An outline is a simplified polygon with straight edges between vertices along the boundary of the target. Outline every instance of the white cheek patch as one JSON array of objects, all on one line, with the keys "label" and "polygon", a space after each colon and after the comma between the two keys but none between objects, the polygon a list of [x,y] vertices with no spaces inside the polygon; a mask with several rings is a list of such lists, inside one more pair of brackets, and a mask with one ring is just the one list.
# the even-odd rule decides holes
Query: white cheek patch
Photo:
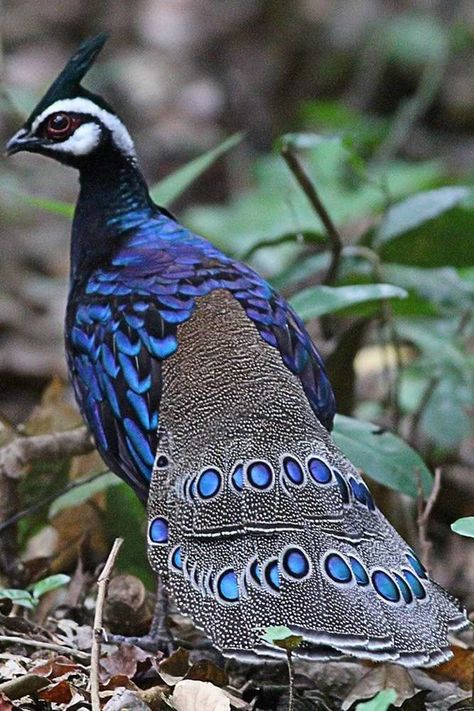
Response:
[{"label": "white cheek patch", "polygon": [[52,150],[68,153],[77,156],[82,156],[87,155],[95,149],[99,143],[101,135],[101,130],[99,125],[93,122],[90,122],[79,126],[71,136],[67,140],[53,144],[48,147]]},{"label": "white cheek patch", "polygon": [[[50,115],[59,112],[83,114],[87,114],[96,117],[110,132],[113,140],[118,149],[126,155],[134,159],[136,158],[136,154],[133,142],[128,131],[122,122],[113,114],[100,107],[91,100],[80,97],[75,98],[60,100],[53,103],[35,119],[31,127],[31,133],[34,134],[39,125]],[[54,149],[59,149],[59,146],[64,146],[63,150],[70,152],[72,144],[70,142],[78,133],[81,127],[79,127],[71,137],[65,141],[54,146]],[[78,142],[79,147],[82,152],[77,153],[73,151],[75,155],[84,155],[90,151],[85,151],[82,142],[86,140],[83,134],[81,138]],[[83,127],[95,126],[100,132],[100,129],[95,123],[83,124]],[[91,146],[91,151],[97,144]]]}]

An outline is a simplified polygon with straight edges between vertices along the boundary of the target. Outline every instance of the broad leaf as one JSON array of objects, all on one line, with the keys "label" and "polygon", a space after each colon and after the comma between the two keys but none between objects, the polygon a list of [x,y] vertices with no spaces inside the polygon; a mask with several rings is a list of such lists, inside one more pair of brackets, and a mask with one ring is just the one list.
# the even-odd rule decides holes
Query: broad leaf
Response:
[{"label": "broad leaf", "polygon": [[469,197],[471,193],[469,188],[461,186],[452,186],[419,193],[395,205],[388,210],[374,241],[375,246],[379,246],[417,227],[422,224],[435,218],[451,209]]},{"label": "broad leaf", "polygon": [[448,266],[460,268],[474,265],[473,237],[474,233],[474,208],[466,188],[443,188],[442,197],[439,204],[435,199],[431,204],[431,195],[441,191],[433,191],[417,195],[401,204],[395,206],[389,213],[393,218],[384,224],[375,238],[374,245],[384,261],[423,267],[439,267]]},{"label": "broad leaf", "polygon": [[421,481],[424,494],[428,496],[432,485],[432,477],[429,470],[421,458],[412,448],[396,435],[385,430],[381,430],[377,425],[337,414],[335,421],[334,438],[337,444],[354,465],[362,470],[372,478],[388,487],[396,490],[415,498],[418,494],[418,481]]},{"label": "broad leaf", "polygon": [[298,648],[303,640],[303,636],[294,634],[292,630],[285,626],[271,626],[266,628],[264,633],[262,636],[262,640],[268,643],[284,649],[288,651],[292,651]]},{"label": "broad leaf", "polygon": [[57,515],[61,511],[67,508],[80,505],[96,494],[105,490],[111,486],[116,486],[120,484],[120,479],[111,472],[107,472],[91,481],[84,482],[83,484],[77,482],[77,486],[63,494],[53,501],[49,509],[48,515],[50,519]]},{"label": "broad leaf", "polygon": [[337,287],[321,286],[307,288],[292,297],[291,304],[304,320],[308,320],[358,304],[362,302],[395,298],[402,298],[407,296],[407,292],[399,287],[388,284],[363,284]]},{"label": "broad leaf", "polygon": [[159,205],[167,206],[183,193],[187,188],[219,158],[225,153],[238,144],[243,138],[243,133],[236,133],[228,138],[218,146],[193,160],[163,179],[152,187],[150,191],[151,196],[155,202]]},{"label": "broad leaf", "polygon": [[55,574],[39,581],[32,586],[31,585],[32,595],[36,600],[47,593],[62,587],[70,582],[70,576],[65,574]]},{"label": "broad leaf", "polygon": [[396,700],[397,696],[395,689],[384,689],[377,694],[374,698],[366,702],[357,703],[356,711],[387,711]]},{"label": "broad leaf", "polygon": [[30,593],[26,590],[18,589],[14,589],[0,588],[0,599],[7,598],[11,600],[15,605],[19,605],[28,609],[34,609],[37,603]]},{"label": "broad leaf", "polygon": [[456,521],[451,525],[451,529],[456,533],[463,536],[474,538],[474,516],[461,518]]},{"label": "broad leaf", "polygon": [[[316,213],[283,160],[280,156],[271,155],[259,158],[255,164],[255,187],[250,191],[241,194],[227,205],[217,205],[193,208],[186,213],[186,221],[195,231],[208,237],[219,247],[230,253],[240,257],[261,243],[280,239],[283,234],[324,234],[324,230]],[[416,190],[430,188],[440,177],[438,166],[434,162],[412,165],[393,161],[388,167],[374,167],[366,177],[353,167],[353,152],[348,149],[341,137],[322,137],[318,135],[314,141],[315,145],[304,153],[302,159],[309,176],[313,180],[321,199],[336,225],[341,226],[353,224],[360,218],[379,213],[385,208],[387,190],[394,199],[400,199]],[[304,143],[310,142],[310,137],[304,134]],[[274,264],[272,274],[277,271]]]}]

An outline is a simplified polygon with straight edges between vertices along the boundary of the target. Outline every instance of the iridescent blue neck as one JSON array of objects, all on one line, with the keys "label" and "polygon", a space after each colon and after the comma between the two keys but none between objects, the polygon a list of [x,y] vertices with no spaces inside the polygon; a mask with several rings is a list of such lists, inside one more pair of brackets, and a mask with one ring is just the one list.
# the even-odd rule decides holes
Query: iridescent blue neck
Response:
[{"label": "iridescent blue neck", "polygon": [[145,181],[135,162],[110,146],[105,150],[101,151],[86,160],[80,169],[80,183],[81,187],[73,223],[71,249],[71,277],[72,283],[83,280],[92,269],[101,266],[105,267],[110,263],[114,253],[123,239],[124,235],[153,217],[157,210],[151,201]]}]

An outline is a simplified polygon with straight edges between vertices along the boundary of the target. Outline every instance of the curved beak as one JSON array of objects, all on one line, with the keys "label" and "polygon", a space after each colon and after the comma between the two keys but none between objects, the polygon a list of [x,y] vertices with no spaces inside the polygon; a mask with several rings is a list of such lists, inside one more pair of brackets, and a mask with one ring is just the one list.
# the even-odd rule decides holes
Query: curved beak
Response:
[{"label": "curved beak", "polygon": [[38,138],[31,136],[26,128],[22,128],[16,133],[15,133],[5,146],[5,155],[9,156],[21,151],[34,151],[35,147],[41,142]]}]

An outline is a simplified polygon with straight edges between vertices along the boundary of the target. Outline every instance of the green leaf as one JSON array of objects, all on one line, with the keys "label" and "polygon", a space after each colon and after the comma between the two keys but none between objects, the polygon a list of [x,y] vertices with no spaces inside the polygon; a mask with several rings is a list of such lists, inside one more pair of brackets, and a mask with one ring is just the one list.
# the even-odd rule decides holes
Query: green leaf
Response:
[{"label": "green leaf", "polygon": [[180,195],[203,173],[219,158],[225,153],[242,141],[243,137],[243,133],[236,133],[228,138],[215,148],[198,157],[162,180],[153,186],[150,191],[151,198],[158,204],[165,206],[170,204]]},{"label": "green leaf", "polygon": [[66,508],[77,506],[83,503],[96,494],[103,491],[112,486],[116,486],[120,484],[120,479],[111,472],[107,472],[91,481],[79,484],[74,488],[55,499],[49,509],[48,515],[50,519]]},{"label": "green leaf", "polygon": [[292,630],[285,626],[268,626],[263,634],[261,639],[270,644],[272,644],[288,651],[292,651],[298,648],[303,640],[302,635],[295,635]]},{"label": "green leaf", "polygon": [[21,192],[7,187],[6,190],[15,198],[22,202],[46,212],[55,214],[69,218],[73,218],[75,208],[73,204],[62,201],[29,195],[22,193]]},{"label": "green leaf", "polygon": [[388,284],[363,284],[337,287],[322,286],[310,287],[296,294],[290,301],[292,305],[303,320],[309,320],[325,314],[340,310],[362,302],[394,298],[402,298],[407,296],[407,292],[402,288]]},{"label": "green leaf", "polygon": [[463,536],[474,538],[474,516],[469,517],[464,517],[457,520],[451,524],[451,529],[456,533]]},{"label": "green leaf", "polygon": [[377,39],[381,49],[388,58],[405,65],[418,67],[427,63],[439,61],[447,54],[449,42],[449,35],[446,27],[433,15],[427,13],[405,12],[394,15],[391,19],[383,21],[381,33]]},{"label": "green leaf", "polygon": [[[453,195],[451,191],[460,189],[465,192],[466,188],[442,188],[448,191],[444,205],[432,206],[433,218],[429,217],[430,205],[418,205],[418,199],[427,194],[417,195],[401,205],[409,208],[405,219],[399,211],[400,222],[382,225],[381,231],[375,236],[374,246],[384,261],[422,267],[439,267],[448,266],[458,268],[474,266],[473,236],[474,232],[474,208],[472,199]],[[418,206],[424,211],[422,221],[417,214]],[[452,197],[452,205],[447,204]],[[398,205],[392,209],[398,208],[402,206]]]},{"label": "green leaf", "polygon": [[35,583],[31,588],[33,597],[37,600],[42,596],[61,587],[62,587],[70,582],[70,576],[63,574],[54,574],[56,575],[49,576]]},{"label": "green leaf", "polygon": [[0,588],[0,598],[7,598],[11,600],[15,605],[19,605],[28,609],[34,609],[37,603],[37,602],[31,595],[27,590],[16,589],[12,589]]},{"label": "green leaf", "polygon": [[150,589],[154,589],[156,583],[148,562],[146,551],[146,511],[131,487],[120,481],[118,485],[106,490],[106,510],[104,520],[104,524],[111,542],[117,537],[123,537],[124,541],[117,560],[116,568],[121,571],[135,575]]},{"label": "green leaf", "polygon": [[388,210],[374,240],[374,245],[379,246],[437,217],[458,205],[472,194],[470,189],[463,186],[446,187],[419,193],[395,205]]},{"label": "green leaf", "polygon": [[434,303],[457,307],[468,308],[474,304],[474,285],[462,279],[458,271],[452,267],[434,268],[425,268],[396,264],[383,264],[383,276],[387,281],[406,289],[417,293],[422,297]]},{"label": "green leaf", "polygon": [[397,692],[393,689],[384,689],[377,694],[374,698],[366,702],[361,702],[357,704],[356,711],[387,711],[397,698]]},{"label": "green leaf", "polygon": [[[239,195],[227,205],[199,206],[187,211],[185,220],[197,233],[206,235],[215,245],[227,252],[240,257],[262,242],[267,243],[288,234],[324,234],[324,228],[305,195],[279,155],[267,155],[256,160],[254,167],[254,188]],[[440,179],[440,169],[434,162],[414,164],[392,162],[386,167],[372,167],[369,175],[363,176],[353,166],[353,152],[348,149],[342,137],[318,137],[313,148],[306,150],[302,159],[309,176],[317,187],[321,199],[336,225],[352,225],[361,218],[380,213],[385,207],[388,193],[393,201],[417,190],[429,188]],[[276,262],[270,273],[274,274],[282,266]],[[305,134],[304,141],[310,140]]]},{"label": "green leaf", "polygon": [[407,444],[397,436],[392,433],[380,429],[377,425],[341,415],[336,415],[333,437],[337,444],[354,465],[362,470],[372,478],[390,488],[397,490],[414,498],[418,497],[418,479],[421,480],[424,494],[428,496],[432,485],[432,477],[429,470],[419,455]]},{"label": "green leaf", "polygon": [[437,446],[447,450],[454,450],[466,439],[472,434],[474,425],[473,417],[469,413],[474,406],[472,393],[474,392],[472,381],[468,387],[465,381],[455,373],[447,372],[432,393],[421,418],[421,426],[423,430]]}]

